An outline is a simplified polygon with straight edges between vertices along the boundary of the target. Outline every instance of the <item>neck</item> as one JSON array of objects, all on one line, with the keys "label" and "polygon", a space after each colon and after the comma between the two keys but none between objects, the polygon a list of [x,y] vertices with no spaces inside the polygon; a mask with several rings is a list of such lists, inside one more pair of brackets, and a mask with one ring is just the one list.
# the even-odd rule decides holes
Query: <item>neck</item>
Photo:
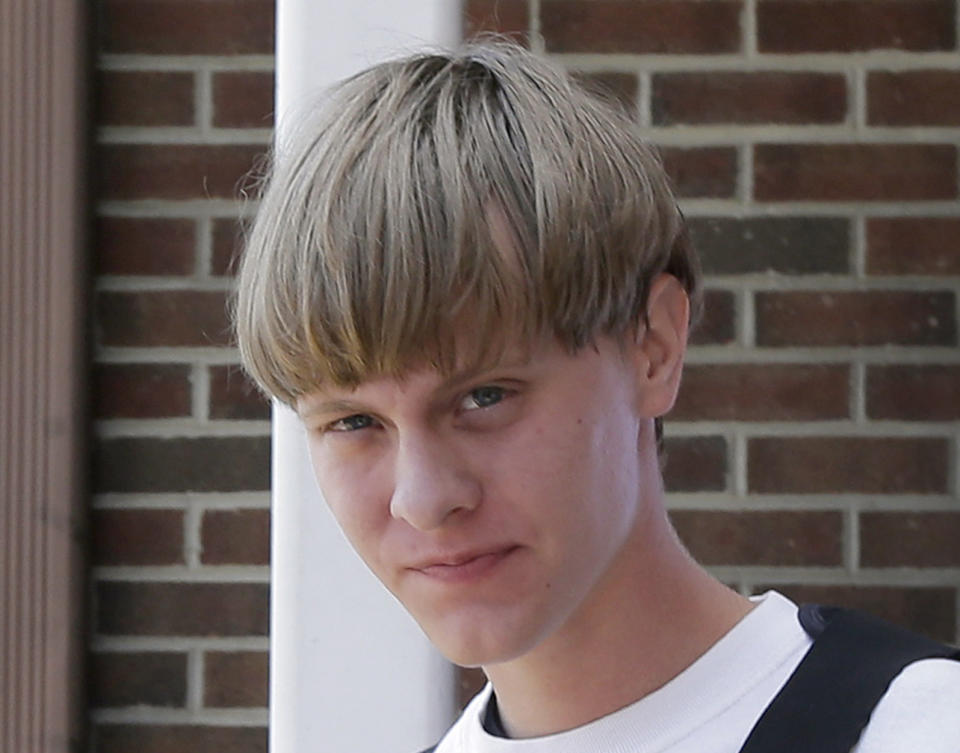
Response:
[{"label": "neck", "polygon": [[642,530],[642,540],[632,541],[588,601],[565,625],[531,652],[519,658],[484,668],[494,687],[504,727],[512,738],[543,736],[580,726],[635,702],[667,683],[700,657],[753,607],[751,603],[708,575],[684,550],[661,511],[657,521],[637,528]]}]

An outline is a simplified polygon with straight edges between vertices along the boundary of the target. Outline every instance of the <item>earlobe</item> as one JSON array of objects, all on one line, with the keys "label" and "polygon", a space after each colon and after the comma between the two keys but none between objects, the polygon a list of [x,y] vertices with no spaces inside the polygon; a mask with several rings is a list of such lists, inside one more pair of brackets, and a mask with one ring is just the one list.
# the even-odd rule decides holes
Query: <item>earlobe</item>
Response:
[{"label": "earlobe", "polygon": [[686,350],[689,324],[689,299],[684,288],[676,278],[668,274],[662,274],[654,280],[649,294],[645,319],[638,324],[638,336],[636,344],[637,364],[638,407],[642,415],[655,418],[668,412],[676,399]]}]

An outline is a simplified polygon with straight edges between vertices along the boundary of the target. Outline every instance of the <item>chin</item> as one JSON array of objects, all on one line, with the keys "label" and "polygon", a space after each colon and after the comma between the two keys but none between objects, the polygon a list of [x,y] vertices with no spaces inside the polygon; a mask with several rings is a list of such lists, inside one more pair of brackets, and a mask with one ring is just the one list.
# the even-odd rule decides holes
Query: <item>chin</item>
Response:
[{"label": "chin", "polygon": [[478,619],[461,615],[435,621],[428,625],[421,621],[421,627],[429,639],[450,662],[463,667],[482,667],[506,662],[519,658],[534,648],[542,637],[542,626],[518,625],[503,617],[498,618]]}]

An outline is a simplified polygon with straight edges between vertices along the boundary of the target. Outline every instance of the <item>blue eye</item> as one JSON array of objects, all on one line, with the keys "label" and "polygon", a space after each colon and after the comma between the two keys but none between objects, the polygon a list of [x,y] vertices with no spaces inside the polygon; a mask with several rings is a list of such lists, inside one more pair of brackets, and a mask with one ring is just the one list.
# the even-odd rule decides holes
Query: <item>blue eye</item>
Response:
[{"label": "blue eye", "polygon": [[470,391],[467,395],[464,401],[464,408],[468,410],[487,408],[500,402],[504,399],[506,392],[504,388],[493,386],[483,386]]},{"label": "blue eye", "polygon": [[332,422],[328,427],[328,431],[341,432],[349,432],[356,431],[372,427],[374,424],[374,420],[371,416],[364,414],[355,414]]}]

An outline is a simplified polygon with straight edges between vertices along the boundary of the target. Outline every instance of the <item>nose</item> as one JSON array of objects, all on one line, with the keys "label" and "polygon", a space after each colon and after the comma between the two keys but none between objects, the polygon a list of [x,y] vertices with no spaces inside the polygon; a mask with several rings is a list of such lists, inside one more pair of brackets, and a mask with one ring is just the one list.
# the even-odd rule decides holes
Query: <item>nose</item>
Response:
[{"label": "nose", "polygon": [[455,514],[473,510],[479,505],[482,495],[481,483],[467,467],[457,449],[435,436],[408,436],[399,442],[395,458],[394,485],[390,503],[390,513],[394,518],[403,520],[415,528],[424,531],[436,529],[450,520]]}]

